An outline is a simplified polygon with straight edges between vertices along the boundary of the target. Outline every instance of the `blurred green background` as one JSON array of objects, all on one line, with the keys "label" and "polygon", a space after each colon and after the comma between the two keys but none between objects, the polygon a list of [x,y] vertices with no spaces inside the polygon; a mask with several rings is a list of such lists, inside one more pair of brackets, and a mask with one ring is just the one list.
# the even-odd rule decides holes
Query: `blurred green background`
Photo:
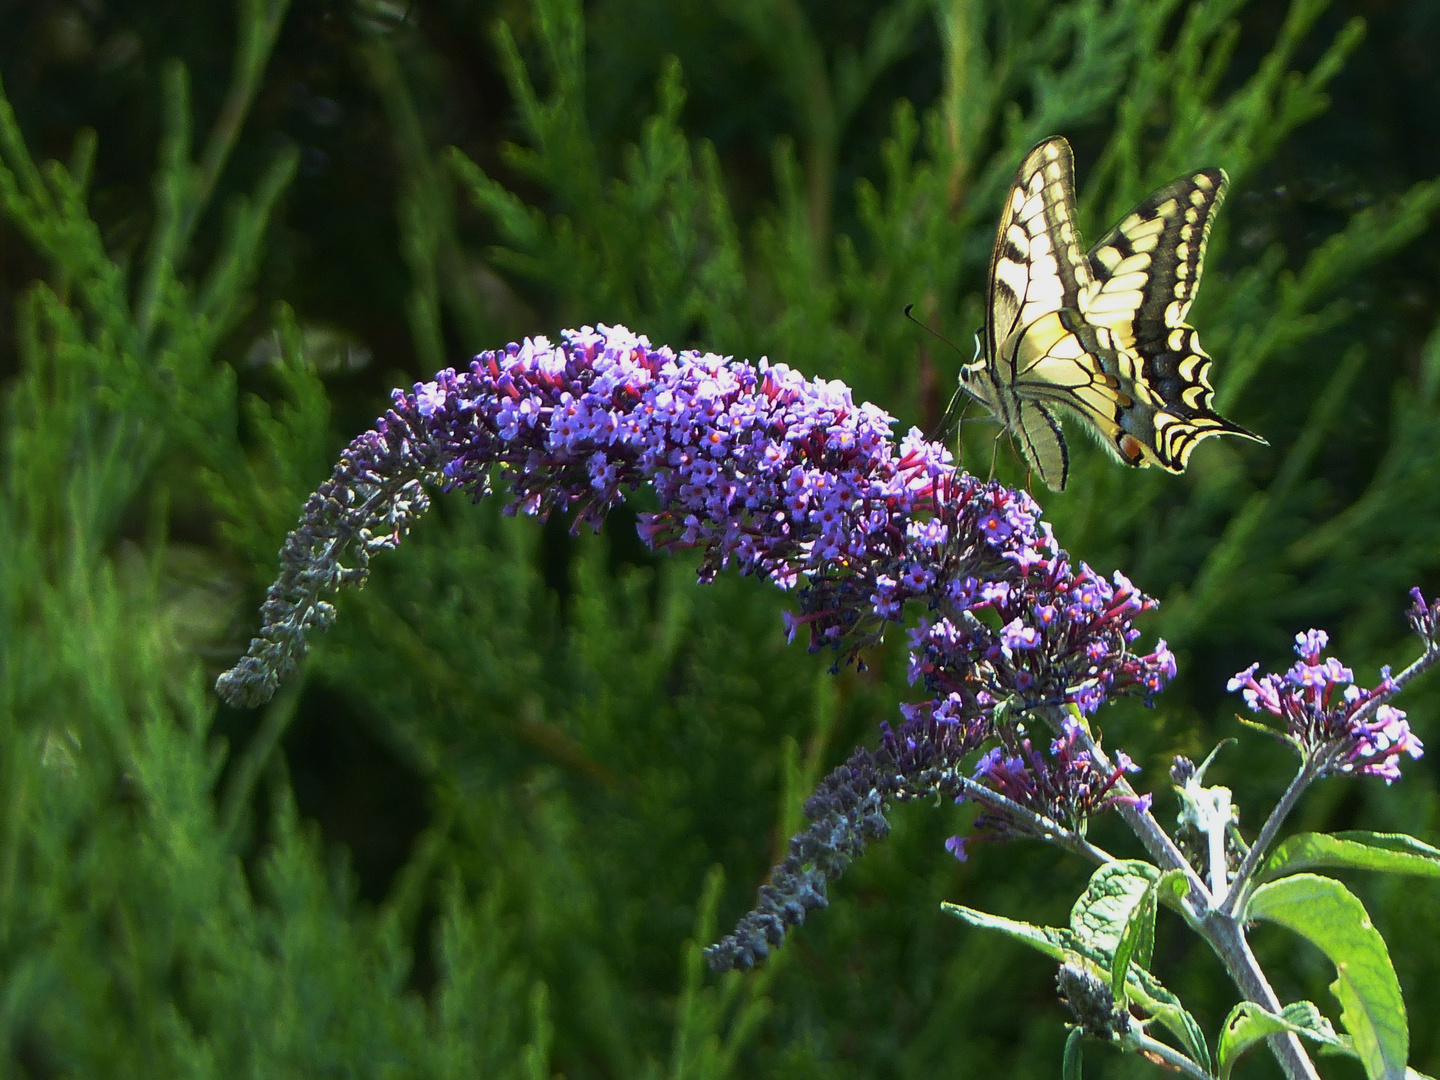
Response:
[{"label": "blurred green background", "polygon": [[[1036,922],[1061,923],[1090,869],[1037,845],[976,845],[962,866],[941,847],[967,813],[945,804],[901,807],[892,839],[868,852],[763,973],[712,977],[697,954],[749,907],[815,782],[910,696],[899,634],[858,675],[783,644],[780,594],[750,579],[695,586],[692,561],[651,557],[623,511],[596,537],[449,497],[340,609],[302,676],[256,713],[220,708],[209,686],[246,646],[283,536],[343,445],[384,409],[387,391],[510,340],[584,323],[623,323],[659,342],[776,361],[847,382],[909,424],[934,425],[971,347],[1001,193],[1026,146],[1057,132],[1075,145],[1085,234],[1093,239],[1152,188],[1185,170],[1218,163],[1232,175],[1193,319],[1213,357],[1220,411],[1270,439],[1269,448],[1211,439],[1182,478],[1119,469],[1078,437],[1070,490],[1039,496],[1065,548],[1164,600],[1145,628],[1177,649],[1182,673],[1153,709],[1115,708],[1100,716],[1109,744],[1130,750],[1167,821],[1169,760],[1239,735],[1210,776],[1234,787],[1252,833],[1290,775],[1287,754],[1237,725],[1224,679],[1253,660],[1283,668],[1294,632],[1319,625],[1365,685],[1417,654],[1401,616],[1409,586],[1440,589],[1440,232],[1440,8],[1426,0],[1323,2],[688,0],[415,0],[247,0],[229,5],[9,0],[0,10],[0,374],[6,387],[0,546],[0,1074],[21,1077],[1016,1077],[1056,1073],[1066,1020],[1046,961],[940,916],[942,898]],[[1412,1065],[1440,1072],[1440,888],[1357,876],[1350,881],[1391,944],[1412,1017]],[[1397,785],[1333,780],[1306,796],[1295,827],[1403,830],[1437,842],[1434,759],[1424,758]],[[1156,970],[1213,1034],[1235,999],[1218,966],[1172,921],[1161,925]],[[1254,940],[1283,1000],[1309,997],[1335,1016],[1324,958],[1271,928]],[[1440,747],[1435,684],[1402,698],[1419,735]],[[1153,1066],[1091,1047],[1095,1075],[1149,1075]],[[988,470],[993,425],[965,423],[966,460]],[[906,303],[959,347],[939,345],[900,315]],[[1134,854],[1112,822],[1100,822],[1101,843]],[[1024,483],[1012,451],[1001,446],[999,474]],[[1257,1055],[1245,1075],[1277,1074]]]}]

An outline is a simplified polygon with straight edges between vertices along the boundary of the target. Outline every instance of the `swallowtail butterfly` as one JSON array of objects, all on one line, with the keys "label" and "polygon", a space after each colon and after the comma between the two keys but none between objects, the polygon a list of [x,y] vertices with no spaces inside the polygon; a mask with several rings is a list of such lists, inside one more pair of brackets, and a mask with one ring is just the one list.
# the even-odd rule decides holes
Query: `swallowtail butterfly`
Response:
[{"label": "swallowtail butterfly", "polygon": [[1010,432],[1029,463],[1049,488],[1062,491],[1069,475],[1069,454],[1055,407],[1075,415],[1121,463],[1182,473],[1195,444],[1212,435],[1225,434],[1266,442],[1211,410],[1210,362],[1187,318],[1200,278],[1212,216],[1224,197],[1228,176],[1219,168],[1204,169],[1166,184],[1140,203],[1083,256],[1075,223],[1073,159],[1067,140],[1056,136],[1038,144],[1024,158],[1002,213],[991,260],[986,320],[976,361],[962,368],[959,385],[986,406]]}]

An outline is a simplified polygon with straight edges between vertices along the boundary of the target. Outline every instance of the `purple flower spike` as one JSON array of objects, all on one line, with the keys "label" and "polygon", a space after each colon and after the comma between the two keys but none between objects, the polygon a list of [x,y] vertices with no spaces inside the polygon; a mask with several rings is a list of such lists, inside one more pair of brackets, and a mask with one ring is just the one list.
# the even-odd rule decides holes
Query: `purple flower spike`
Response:
[{"label": "purple flower spike", "polygon": [[[836,643],[857,627],[870,626],[855,642],[864,645],[886,620],[898,618],[905,601],[934,591],[937,544],[943,547],[945,526],[919,520],[940,501],[965,503],[981,484],[954,471],[948,451],[913,432],[895,447],[889,415],[869,404],[856,405],[844,384],[803,378],[785,365],[741,362],[711,354],[657,348],[622,327],[567,331],[560,346],[540,337],[477,357],[466,372],[446,371],[408,393],[394,392],[391,410],[345,450],[334,477],[312,498],[282,555],[283,573],[266,600],[264,626],[249,655],[217,684],[221,693],[235,704],[256,704],[268,698],[308,651],[308,633],[333,617],[325,594],[363,582],[372,551],[397,544],[425,504],[424,487],[464,488],[483,498],[494,466],[507,473],[513,497],[507,509],[543,516],[564,509],[594,527],[631,489],[654,487],[662,508],[640,521],[641,536],[656,550],[703,549],[702,581],[729,565],[767,577],[784,589],[809,584],[800,613],[814,643]],[[914,522],[925,527],[923,542],[912,543],[906,530]]]},{"label": "purple flower spike", "polygon": [[[1322,762],[1321,776],[1331,772],[1378,776],[1390,783],[1400,777],[1398,759],[1402,753],[1418,759],[1423,752],[1423,743],[1411,732],[1403,712],[1386,704],[1371,705],[1390,696],[1396,690],[1388,668],[1383,668],[1380,684],[1368,691],[1355,686],[1353,672],[1333,657],[1321,658],[1329,639],[1323,631],[1311,630],[1296,636],[1295,650],[1300,660],[1282,675],[1268,674],[1256,679],[1257,663],[1235,675],[1226,686],[1231,691],[1240,691],[1251,711],[1265,711],[1284,719],[1286,737],[1308,759]],[[1426,611],[1417,591],[1417,607]]]},{"label": "purple flower spike", "polygon": [[[886,727],[877,753],[859,752],[806,803],[811,826],[797,837],[751,915],[710,956],[719,967],[757,963],[807,912],[825,904],[825,884],[886,828],[885,809],[896,800],[960,793],[965,758],[991,739],[1008,748],[991,778],[1034,793],[1018,801],[1072,825],[1110,805],[1119,774],[1101,776],[1061,722],[1072,706],[1088,716],[1117,696],[1157,694],[1175,673],[1175,659],[1163,643],[1148,655],[1134,652],[1136,616],[1156,605],[1118,572],[1109,581],[1084,564],[1072,565],[1030,495],[958,472],[947,449],[913,431],[895,441],[892,418],[871,404],[856,403],[843,383],[804,378],[788,366],[657,347],[620,326],[565,331],[558,345],[539,337],[478,355],[465,371],[446,370],[409,392],[395,391],[389,411],[346,448],[332,477],[312,496],[281,554],[282,574],[266,596],[261,634],[216,688],[232,704],[261,704],[305,657],[311,634],[334,618],[328,597],[341,587],[363,585],[372,553],[398,544],[427,503],[428,486],[488,496],[492,475],[509,485],[508,511],[544,516],[559,510],[595,527],[632,490],[653,488],[660,509],[640,517],[639,535],[654,550],[699,549],[702,583],[729,567],[766,578],[795,597],[784,630],[852,660],[909,611],[927,613],[911,636],[909,671],[928,699],[904,705],[899,728]],[[1038,720],[1060,736],[1048,750],[1032,750],[1023,729]]]},{"label": "purple flower spike", "polygon": [[[327,594],[364,581],[372,552],[397,545],[427,502],[426,487],[461,488],[483,498],[496,465],[510,482],[510,510],[546,516],[558,508],[593,526],[630,491],[648,485],[659,495],[660,510],[641,517],[639,534],[655,550],[701,549],[703,582],[730,565],[796,592],[799,610],[787,616],[787,634],[806,628],[811,648],[838,647],[852,660],[914,601],[942,613],[912,666],[938,694],[931,707],[955,690],[971,709],[1021,691],[1025,703],[1077,703],[1088,713],[1116,694],[1156,692],[1174,671],[1168,653],[1134,655],[1132,616],[1154,605],[1119,574],[1112,586],[1084,565],[1073,570],[1029,495],[958,473],[946,449],[912,431],[895,445],[889,415],[869,404],[856,404],[843,383],[805,379],[787,366],[656,347],[621,326],[564,332],[559,346],[541,336],[478,356],[463,373],[448,369],[409,393],[395,391],[390,411],[345,450],[334,475],[311,499],[282,553],[282,573],[263,605],[264,625],[246,657],[216,685],[231,703],[254,705],[266,700],[309,650],[309,634],[334,618]],[[1003,635],[967,614],[985,608],[1000,616]]]}]

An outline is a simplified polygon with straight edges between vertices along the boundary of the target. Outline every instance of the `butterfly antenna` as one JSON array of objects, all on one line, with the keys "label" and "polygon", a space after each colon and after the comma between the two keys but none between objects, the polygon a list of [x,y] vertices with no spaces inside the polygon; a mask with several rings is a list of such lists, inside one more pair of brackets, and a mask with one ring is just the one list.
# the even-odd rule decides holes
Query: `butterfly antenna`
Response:
[{"label": "butterfly antenna", "polygon": [[[960,387],[957,387],[939,421],[928,437],[932,441],[938,441],[955,425],[963,418],[964,409],[968,408],[969,398]],[[915,304],[906,304],[904,316],[917,326],[958,353],[961,351],[946,337],[914,317],[912,313]]]}]

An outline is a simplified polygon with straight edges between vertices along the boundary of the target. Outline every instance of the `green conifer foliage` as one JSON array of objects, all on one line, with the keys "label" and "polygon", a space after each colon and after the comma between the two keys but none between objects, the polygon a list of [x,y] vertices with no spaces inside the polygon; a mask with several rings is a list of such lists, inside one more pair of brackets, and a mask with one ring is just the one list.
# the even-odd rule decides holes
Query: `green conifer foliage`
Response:
[{"label": "green conifer foliage", "polygon": [[[1088,869],[1027,846],[977,845],[962,868],[942,848],[960,810],[911,805],[762,973],[712,975],[698,952],[746,911],[818,779],[907,698],[903,654],[887,641],[858,673],[784,644],[784,597],[749,578],[696,587],[693,563],[651,556],[617,514],[597,537],[442,496],[403,548],[382,555],[297,679],[255,714],[222,708],[209,686],[243,649],[283,536],[342,444],[384,408],[384,393],[507,340],[584,323],[623,323],[657,342],[772,360],[847,383],[909,424],[937,423],[978,325],[997,208],[1019,156],[1041,136],[1068,134],[1081,161],[1080,226],[1093,239],[1148,191],[1183,171],[1218,163],[1232,176],[1194,318],[1215,361],[1218,408],[1269,438],[1270,449],[1207,442],[1184,477],[1120,469],[1076,439],[1070,491],[1042,501],[1063,545],[1103,570],[1121,568],[1164,604],[1147,629],[1170,640],[1183,673],[1155,709],[1106,714],[1158,788],[1171,758],[1228,721],[1222,682],[1251,653],[1280,657],[1295,631],[1322,622],[1360,664],[1397,655],[1407,587],[1435,584],[1440,495],[1440,325],[1431,280],[1420,321],[1376,300],[1440,208],[1440,182],[1424,179],[1332,216],[1313,238],[1285,234],[1286,197],[1266,195],[1364,34],[1320,0],[1293,0],[1275,25],[1240,0],[945,0],[829,5],[788,0],[338,4],[319,11],[278,0],[239,0],[236,18],[59,7],[64,18],[0,12],[0,304],[7,308],[0,556],[0,1074],[30,1077],[888,1077],[1053,1075],[1064,1035],[1042,961],[938,914],[942,899],[1057,923]],[[1417,1017],[1440,1008],[1440,891],[1391,881],[1362,886]],[[1435,840],[1434,784],[1418,772],[1402,792],[1350,781],[1311,795],[1298,812],[1303,826],[1398,828]],[[1213,1026],[1234,1002],[1198,952],[1178,989]],[[970,469],[989,469],[994,426],[966,420],[959,443]],[[1440,1032],[1414,1024],[1412,1064],[1440,1070]],[[1289,963],[1292,995],[1321,1000],[1327,974]],[[1240,764],[1280,790],[1282,766],[1263,749]],[[1426,739],[1436,691],[1422,687],[1406,706]],[[919,319],[966,349],[953,353],[900,315],[911,302]],[[1023,484],[1023,464],[1001,443],[996,475]],[[65,43],[83,62],[45,83]],[[47,161],[61,126],[73,150]],[[42,113],[46,92],[75,107]]]}]

